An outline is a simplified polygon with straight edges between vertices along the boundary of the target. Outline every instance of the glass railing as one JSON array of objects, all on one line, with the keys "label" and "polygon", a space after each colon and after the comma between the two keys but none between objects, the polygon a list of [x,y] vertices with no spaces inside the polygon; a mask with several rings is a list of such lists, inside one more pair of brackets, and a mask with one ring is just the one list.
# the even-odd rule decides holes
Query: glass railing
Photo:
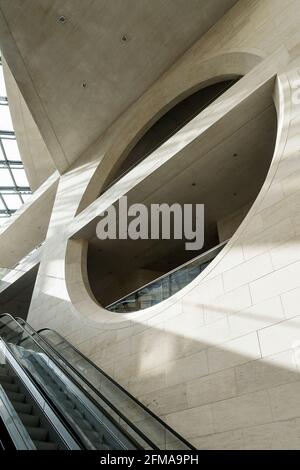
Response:
[{"label": "glass railing", "polygon": [[138,289],[107,306],[106,309],[117,313],[127,313],[145,309],[157,304],[173,295],[186,286],[202,272],[226,245],[228,240],[207,251],[194,258],[186,263]]},{"label": "glass railing", "polygon": [[118,410],[118,414],[122,417],[122,424],[131,435],[133,429],[138,429],[141,436],[143,436],[143,441],[138,441],[147,449],[184,449],[189,450],[194,448],[187,441],[138,400],[120,385],[86,357],[65,339],[55,331],[47,329],[40,330],[38,334],[50,345],[57,351],[65,363],[72,366],[79,376],[86,379],[95,397],[98,395],[105,398],[111,409]]},{"label": "glass railing", "polygon": [[51,404],[57,415],[61,416],[83,449],[113,450],[138,449],[143,447],[128,434],[126,429],[121,427],[107,412],[104,406],[100,406],[86,391],[78,381],[72,380],[72,376],[62,367],[50,348],[45,348],[41,341],[37,341],[37,337],[33,337],[18,321],[6,314],[0,316],[0,336],[6,343],[14,357],[27,373]]},{"label": "glass railing", "polygon": [[52,407],[46,399],[41,394],[20,362],[13,354],[11,345],[4,340],[1,335],[0,340],[0,422],[2,418],[2,429],[0,429],[0,443],[2,440],[3,434],[7,436],[4,449],[29,450],[79,450],[80,446],[69,432],[62,421],[58,421]]},{"label": "glass railing", "polygon": [[55,331],[47,329],[43,329],[38,332],[39,336],[43,337],[60,355],[63,359],[65,363],[71,365],[78,375],[85,378],[94,392],[93,397],[97,393],[106,399],[109,403],[111,408],[117,410],[122,417],[122,423],[131,434],[131,428],[137,428],[143,437],[143,448],[162,449],[160,450],[173,449],[192,450],[193,446],[138,400],[85,356],[65,339]]},{"label": "glass railing", "polygon": [[[50,373],[57,370],[58,366],[61,370],[62,378],[64,373],[68,377],[67,384],[73,381],[73,387],[78,386],[80,391],[75,393],[80,399],[81,392],[86,392],[89,398],[102,412],[102,424],[104,420],[108,431],[114,430],[113,435],[117,434],[123,445],[125,440],[126,448],[134,448],[130,444],[131,439],[136,448],[151,449],[194,449],[189,443],[134,397],[127,391],[87,358],[65,339],[53,330],[45,329],[36,332],[26,321],[19,319],[14,319],[8,314],[0,316],[0,335],[9,343],[15,344],[24,356],[29,356],[30,364],[34,363],[36,372],[43,376],[43,366],[45,362]],[[57,402],[56,397],[57,387],[50,378],[52,399],[59,407],[64,405],[64,401]],[[37,356],[33,353],[38,350],[44,351],[36,364]],[[111,449],[120,447],[120,443],[112,447],[107,435],[106,443],[108,441]],[[85,424],[88,419],[88,415],[85,411]],[[77,425],[81,425],[81,420],[77,419]],[[72,394],[72,402],[77,398]],[[80,406],[76,404],[75,408],[81,410]],[[96,438],[97,432],[91,436]],[[116,424],[110,425],[110,420]],[[24,353],[24,349],[28,350],[28,353]],[[68,386],[63,389],[68,391]],[[20,326],[16,327],[15,323]]]}]

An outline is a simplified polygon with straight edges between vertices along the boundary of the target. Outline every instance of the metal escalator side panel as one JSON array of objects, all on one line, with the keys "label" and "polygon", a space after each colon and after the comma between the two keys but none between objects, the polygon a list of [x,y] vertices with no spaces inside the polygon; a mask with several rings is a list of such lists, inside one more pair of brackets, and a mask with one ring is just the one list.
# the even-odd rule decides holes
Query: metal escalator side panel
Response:
[{"label": "metal escalator side panel", "polygon": [[[71,377],[88,397],[100,407],[104,413],[103,418],[108,417],[110,421],[115,427],[119,427],[122,431],[123,436],[133,443],[135,447],[132,448],[159,449],[146,435],[141,432],[137,426],[133,423],[119,410],[117,406],[112,404],[109,399],[102,394],[97,386],[89,382],[79,364],[77,368],[76,368],[51,345],[30,326],[24,320],[18,319],[23,326],[37,341],[42,343],[47,352],[50,351],[51,357],[54,357],[60,368]],[[63,348],[68,347],[63,339],[61,342]]]},{"label": "metal escalator side panel", "polygon": [[[26,360],[28,369],[34,374],[42,387],[47,389],[47,392],[53,401],[76,430],[76,432],[81,438],[87,449],[99,449],[99,442],[102,436],[102,441],[110,442],[110,449],[135,449],[128,440],[124,446],[124,437],[120,434],[100,411],[87,397],[56,365],[49,357],[43,354],[27,350],[20,346],[12,346],[16,355],[23,356],[23,361]],[[86,422],[84,430],[82,426],[82,421]],[[90,426],[89,430],[85,427]]]},{"label": "metal escalator side panel", "polygon": [[8,365],[9,365],[28,392],[30,396],[45,418],[52,428],[54,433],[58,435],[60,440],[67,449],[74,450],[80,450],[81,448],[51,407],[47,401],[42,395],[18,360],[14,355],[14,351],[0,338],[0,352],[5,358]]},{"label": "metal escalator side panel", "polygon": [[30,436],[22,422],[11,403],[1,384],[0,385],[0,415],[4,424],[17,451],[18,450],[37,450]]},{"label": "metal escalator side panel", "polygon": [[[25,334],[19,341],[19,337],[15,346],[26,345],[26,349],[32,349],[36,351],[44,351],[46,355],[54,356],[54,361],[60,370],[64,371],[64,374],[77,384],[78,388],[87,396],[90,401],[96,403],[96,408],[101,410],[101,418],[105,415],[107,416],[110,423],[109,430],[106,431],[110,433],[110,441],[115,433],[111,433],[111,428],[119,431],[119,435],[122,436],[125,446],[125,448],[134,449],[142,448],[142,446],[128,433],[124,427],[120,426],[118,421],[114,420],[104,408],[95,401],[76,379],[77,373],[75,378],[70,372],[71,371],[65,369],[59,360],[58,361],[54,350],[54,355],[50,346],[44,347],[45,343],[34,330],[30,328],[29,331],[24,328],[24,321],[19,322],[8,314],[4,316],[11,318],[13,321],[14,329]],[[62,413],[56,403],[54,406],[59,415],[65,417],[64,413]],[[75,434],[79,438],[79,442],[82,442],[81,437],[77,434],[75,429]],[[72,429],[73,422],[70,422],[68,428]],[[28,368],[28,362],[23,362],[23,365]],[[29,373],[32,377],[34,374],[29,369]],[[119,445],[119,448],[124,448],[124,445]],[[43,392],[43,387],[38,386]],[[100,420],[103,429],[103,422]],[[10,343],[10,348],[14,347]],[[116,448],[114,444],[111,448]],[[24,361],[24,358],[19,358],[23,361]],[[49,347],[51,351],[48,351]],[[35,382],[36,378],[34,378]]]},{"label": "metal escalator side panel", "polygon": [[[79,374],[90,374],[85,380],[91,380],[90,385],[93,389],[97,387],[102,395],[106,397],[109,393],[109,400],[115,407],[119,405],[120,413],[128,415],[128,410],[135,408],[136,412],[140,414],[141,419],[133,420],[129,412],[129,418],[135,427],[139,426],[142,435],[148,437],[153,449],[167,449],[175,443],[177,449],[195,450],[194,446],[181,436],[166,423],[138,400],[119,384],[84,355],[75,347],[66,340],[56,331],[45,328],[40,330],[38,333],[51,347],[51,341],[54,335],[54,344],[59,345],[58,355],[62,352],[62,356],[66,362],[71,360],[72,354],[76,354],[76,358],[72,362],[72,366],[76,368]],[[73,350],[71,356],[68,350]],[[64,341],[63,350],[61,347]],[[64,352],[67,351],[66,358]]]},{"label": "metal escalator side panel", "polygon": [[[60,355],[24,321],[18,319],[23,327],[27,332],[47,353],[47,355],[39,354],[36,357],[42,358],[50,366],[54,367],[56,375],[63,377],[74,391],[77,398],[81,398],[85,408],[87,408],[90,414],[94,416],[103,427],[108,439],[108,433],[118,445],[118,448],[138,449],[147,448],[156,448],[152,443],[148,444],[150,442],[137,430],[133,433],[129,431],[134,428],[130,422],[124,420],[122,415],[117,410],[111,409],[111,404],[100,395],[97,389],[91,389],[91,386],[81,374],[76,370]],[[26,340],[20,342],[20,346],[26,344]],[[49,362],[48,356],[55,359]],[[70,384],[76,384],[76,388]]]},{"label": "metal escalator side panel", "polygon": [[17,319],[23,327],[46,350],[50,357],[55,357],[55,361],[66,373],[73,380],[90,396],[109,414],[110,418],[121,424],[121,428],[132,438],[144,448],[149,449],[165,449],[170,448],[170,445],[175,445],[179,449],[194,449],[194,447],[175,431],[122,387],[60,335],[55,331],[47,329],[43,329],[37,332],[23,320]]}]

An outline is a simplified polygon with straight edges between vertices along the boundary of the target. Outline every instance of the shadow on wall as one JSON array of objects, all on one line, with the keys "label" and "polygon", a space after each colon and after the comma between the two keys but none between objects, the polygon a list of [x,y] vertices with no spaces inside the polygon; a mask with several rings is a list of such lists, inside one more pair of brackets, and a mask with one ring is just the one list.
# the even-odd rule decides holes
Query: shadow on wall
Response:
[{"label": "shadow on wall", "polygon": [[[259,212],[255,213],[245,238],[240,237],[238,244],[232,247],[228,258],[231,263],[227,273],[235,271],[236,277],[226,276],[226,282],[234,284],[225,296],[223,280],[226,267],[222,264],[223,272],[217,267],[214,278],[203,279],[193,292],[154,318],[143,321],[136,318],[129,327],[109,331],[102,329],[100,323],[89,324],[81,317],[73,315],[75,309],[66,296],[62,303],[55,290],[46,286],[48,279],[44,279],[36,308],[45,303],[48,307],[42,319],[34,318],[43,326],[54,327],[85,354],[199,448],[299,448],[300,417],[299,338],[298,301],[289,309],[283,301],[284,296],[295,295],[299,300],[299,204],[300,192],[297,184],[298,174],[289,172],[280,186],[273,184],[262,201]],[[262,286],[260,299],[251,299],[249,284],[265,278],[271,283],[267,290]],[[283,274],[289,282],[281,285],[272,283],[273,275]],[[245,259],[262,269],[259,273],[247,268]],[[299,150],[296,143],[288,148],[291,153]],[[241,264],[245,268],[242,275],[237,272]],[[265,256],[266,263],[253,257]],[[286,169],[284,165],[280,169],[282,179]],[[239,251],[243,251],[243,256],[239,259]]]},{"label": "shadow on wall", "polygon": [[[297,440],[300,422],[294,427],[284,421],[300,416],[299,397],[300,384],[299,379],[300,348],[297,342],[276,354],[263,353],[268,356],[261,360],[260,338],[267,326],[285,320],[279,297],[265,302],[258,307],[250,307],[237,313],[229,305],[227,310],[212,303],[201,304],[195,301],[184,303],[182,312],[175,316],[171,315],[162,322],[152,326],[135,321],[132,327],[106,333],[86,326],[83,331],[81,322],[72,325],[76,332],[68,334],[64,331],[60,331],[85,354],[185,437],[199,448],[241,447],[289,448],[300,445]],[[300,322],[292,318],[288,326],[297,333]],[[262,442],[260,437],[266,423],[270,423]],[[278,433],[286,428],[288,433]]]},{"label": "shadow on wall", "polygon": [[10,313],[11,315],[20,317],[26,320],[28,314],[38,270],[38,265],[37,265],[24,274],[18,279],[10,284],[0,280],[0,313]]}]

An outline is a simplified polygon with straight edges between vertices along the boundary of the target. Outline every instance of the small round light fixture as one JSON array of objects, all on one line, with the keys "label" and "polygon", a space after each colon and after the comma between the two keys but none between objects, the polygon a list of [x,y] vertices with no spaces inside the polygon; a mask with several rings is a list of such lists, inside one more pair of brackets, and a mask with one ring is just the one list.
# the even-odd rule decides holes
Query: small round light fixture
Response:
[{"label": "small round light fixture", "polygon": [[67,20],[65,16],[62,15],[58,17],[57,20],[58,23],[62,24],[66,23]]},{"label": "small round light fixture", "polygon": [[127,42],[129,39],[127,34],[122,34],[121,37],[121,41],[123,42]]}]

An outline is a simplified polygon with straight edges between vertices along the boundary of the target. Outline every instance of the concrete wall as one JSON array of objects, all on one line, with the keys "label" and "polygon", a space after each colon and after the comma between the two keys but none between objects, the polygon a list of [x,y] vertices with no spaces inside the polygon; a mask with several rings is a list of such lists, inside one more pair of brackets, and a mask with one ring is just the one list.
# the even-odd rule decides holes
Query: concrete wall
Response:
[{"label": "concrete wall", "polygon": [[221,242],[228,240],[232,237],[247,214],[252,204],[248,204],[243,206],[229,215],[217,222],[217,225],[219,240]]},{"label": "concrete wall", "polygon": [[[177,62],[92,145],[89,149],[60,180],[28,319],[35,328],[48,326],[57,330],[199,448],[300,448],[300,395],[299,356],[300,252],[299,248],[300,212],[300,109],[295,88],[299,79],[300,59],[300,10],[298,0],[242,0]],[[98,305],[88,288],[86,272],[86,243],[79,240],[68,241],[71,226],[84,227],[101,208],[101,201],[94,203],[74,219],[80,205],[88,206],[99,193],[99,188],[116,161],[123,157],[133,140],[137,140],[156,113],[187,90],[218,75],[243,74],[251,69],[251,73],[239,82],[238,96],[224,95],[216,108],[203,115],[202,131],[230,106],[236,106],[235,99],[241,100],[244,93],[255,93],[258,86],[271,77],[276,77],[275,98],[279,118],[277,143],[273,160],[265,185],[246,218],[225,249],[193,283],[175,296],[154,308],[128,315],[118,315],[107,312]],[[118,196],[116,187],[114,197]]]}]

